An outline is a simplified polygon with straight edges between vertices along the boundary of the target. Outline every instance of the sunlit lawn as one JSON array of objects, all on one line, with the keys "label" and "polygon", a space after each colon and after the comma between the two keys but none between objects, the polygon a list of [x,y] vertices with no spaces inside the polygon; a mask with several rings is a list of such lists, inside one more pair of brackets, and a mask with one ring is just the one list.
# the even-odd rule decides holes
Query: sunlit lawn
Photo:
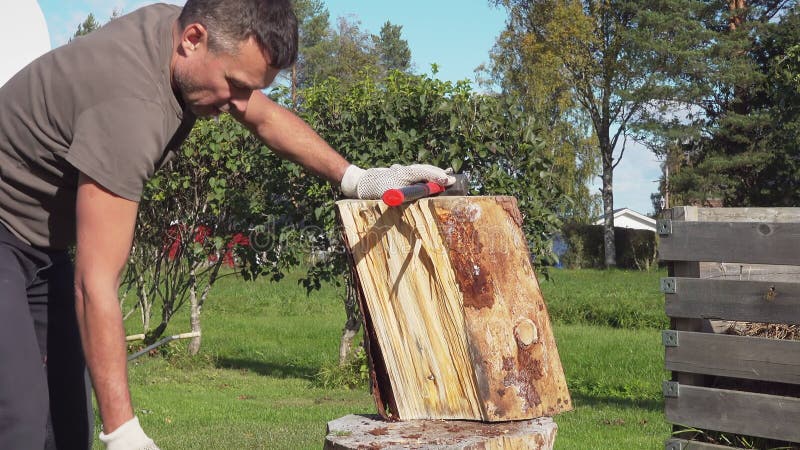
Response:
[{"label": "sunlit lawn", "polygon": [[[183,342],[154,357],[142,357],[129,367],[136,412],[147,431],[162,449],[321,449],[324,440],[326,422],[351,413],[375,413],[374,403],[365,389],[322,389],[313,379],[321,367],[337,358],[339,336],[345,319],[338,288],[328,286],[308,297],[292,276],[277,284],[261,280],[250,284],[232,277],[219,281],[203,313],[203,346],[199,357],[186,357]],[[576,410],[556,417],[559,428],[556,449],[633,449],[662,448],[671,428],[664,422],[660,386],[665,376],[659,328],[621,329],[608,326],[608,312],[588,314],[578,321],[560,315],[571,310],[569,302],[580,302],[584,311],[589,304],[607,312],[615,301],[621,310],[630,311],[638,304],[641,311],[630,317],[653,317],[653,302],[658,302],[657,273],[580,271],[553,271],[553,282],[542,282],[546,300],[552,295],[553,318],[559,350]],[[188,318],[178,317],[167,333],[188,332]],[[136,330],[135,318],[129,320],[130,331]]]}]

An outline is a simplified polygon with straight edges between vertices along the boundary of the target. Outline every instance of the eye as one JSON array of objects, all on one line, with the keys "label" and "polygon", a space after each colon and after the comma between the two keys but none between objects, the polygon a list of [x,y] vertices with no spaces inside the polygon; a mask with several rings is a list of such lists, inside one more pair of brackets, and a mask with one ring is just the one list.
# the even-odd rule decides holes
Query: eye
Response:
[{"label": "eye", "polygon": [[237,80],[231,79],[229,79],[229,83],[233,88],[241,90],[249,90],[250,88],[241,82]]}]

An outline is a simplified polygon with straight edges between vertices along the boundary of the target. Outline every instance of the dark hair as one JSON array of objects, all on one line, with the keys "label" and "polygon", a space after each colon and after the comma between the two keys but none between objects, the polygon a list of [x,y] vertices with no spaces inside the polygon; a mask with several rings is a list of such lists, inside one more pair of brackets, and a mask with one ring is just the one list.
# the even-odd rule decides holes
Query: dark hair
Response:
[{"label": "dark hair", "polygon": [[217,52],[222,51],[234,54],[240,43],[252,36],[261,48],[269,54],[272,66],[278,69],[284,69],[289,67],[296,61],[298,48],[298,25],[290,0],[187,0],[178,19],[179,24],[183,28],[193,23],[200,23],[208,30],[209,50]]}]

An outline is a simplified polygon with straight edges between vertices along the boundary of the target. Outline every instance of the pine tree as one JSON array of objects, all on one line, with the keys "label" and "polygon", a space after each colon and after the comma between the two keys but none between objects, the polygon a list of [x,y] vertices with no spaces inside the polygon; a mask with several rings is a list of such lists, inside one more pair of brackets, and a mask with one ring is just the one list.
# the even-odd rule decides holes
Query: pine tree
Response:
[{"label": "pine tree", "polygon": [[388,71],[397,70],[405,72],[409,70],[411,65],[411,52],[409,48],[408,42],[401,37],[402,31],[402,26],[392,24],[387,20],[382,27],[375,45],[377,53],[378,52],[382,66]]},{"label": "pine tree", "polygon": [[96,20],[93,14],[89,13],[86,19],[82,23],[78,25],[76,32],[70,40],[71,41],[76,38],[86,35],[97,29],[101,26]]},{"label": "pine tree", "polygon": [[[795,1],[730,0],[724,4],[689,0],[663,0],[650,7],[647,26],[672,38],[650,43],[652,50],[671,64],[664,68],[670,81],[663,85],[662,110],[650,115],[650,122],[643,122],[640,130],[656,152],[662,155],[673,172],[667,188],[674,194],[672,204],[722,204],[726,206],[748,206],[786,204],[785,189],[793,190],[785,181],[784,167],[792,165],[794,159],[777,150],[782,133],[786,101],[775,79],[774,63],[782,59],[792,38],[797,38]],[[790,34],[780,44],[773,38],[776,34]]]}]

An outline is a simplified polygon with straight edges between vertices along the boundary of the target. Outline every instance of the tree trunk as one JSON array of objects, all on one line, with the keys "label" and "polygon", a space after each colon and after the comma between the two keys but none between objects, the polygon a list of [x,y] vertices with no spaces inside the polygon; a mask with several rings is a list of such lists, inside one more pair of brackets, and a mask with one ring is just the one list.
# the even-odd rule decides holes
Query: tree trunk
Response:
[{"label": "tree trunk", "polygon": [[148,297],[146,288],[144,280],[142,275],[139,275],[137,281],[137,286],[139,290],[139,299],[141,304],[141,308],[143,331],[145,334],[150,328],[150,321],[152,313],[152,305],[150,300]]},{"label": "tree trunk", "polygon": [[[191,331],[194,332],[201,333],[201,322],[200,322],[201,306],[200,299],[197,294],[197,285],[194,267],[191,271],[190,302],[190,319]],[[188,345],[188,353],[193,356],[197,354],[199,351],[201,343],[201,336],[192,337]]]},{"label": "tree trunk", "polygon": [[221,254],[218,258],[210,272],[207,279],[201,295],[197,294],[198,281],[194,267],[190,273],[191,286],[190,291],[190,301],[191,305],[190,318],[191,331],[198,334],[190,340],[188,348],[189,354],[193,356],[198,353],[201,345],[202,336],[201,323],[201,315],[202,309],[210,291],[218,276],[220,268],[224,260]]},{"label": "tree trunk", "polygon": [[608,139],[601,138],[602,168],[602,194],[604,218],[604,259],[606,268],[612,268],[617,266],[614,230],[613,184],[613,150]]},{"label": "tree trunk", "polygon": [[744,20],[745,12],[746,7],[747,9],[747,4],[745,0],[728,0],[728,5],[731,15],[729,19],[729,30],[734,31],[740,28]]},{"label": "tree trunk", "polygon": [[352,277],[348,277],[346,284],[346,292],[344,301],[346,313],[346,320],[341,339],[339,353],[339,365],[345,365],[351,352],[353,341],[361,326],[361,317],[355,293],[354,283]]}]

